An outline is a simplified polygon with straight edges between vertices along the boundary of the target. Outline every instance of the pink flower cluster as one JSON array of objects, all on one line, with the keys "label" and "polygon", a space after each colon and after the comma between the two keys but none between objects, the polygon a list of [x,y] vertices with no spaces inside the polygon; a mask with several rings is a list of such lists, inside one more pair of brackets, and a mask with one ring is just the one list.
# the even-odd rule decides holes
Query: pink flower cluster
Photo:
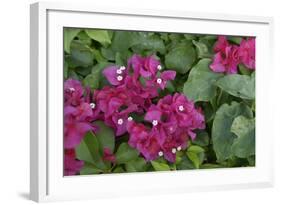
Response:
[{"label": "pink flower cluster", "polygon": [[80,170],[84,163],[75,159],[75,152],[74,148],[79,145],[85,134],[89,131],[96,131],[98,128],[91,123],[95,117],[93,110],[94,104],[90,103],[90,97],[89,99],[90,92],[88,89],[84,89],[79,81],[71,79],[68,79],[64,84],[64,149],[65,147],[64,165],[65,175],[72,175],[76,173]]},{"label": "pink flower cluster", "polygon": [[174,79],[177,72],[169,70],[160,72],[162,68],[160,62],[152,56],[146,57],[142,57],[138,55],[133,55],[128,61],[128,66],[110,66],[104,69],[103,74],[111,85],[112,86],[105,86],[103,89],[94,91],[94,101],[97,106],[96,108],[99,114],[99,118],[103,120],[105,124],[115,129],[116,136],[120,136],[127,132],[127,123],[131,113],[143,114],[152,104],[152,100],[158,96],[158,90],[165,88],[168,81]]},{"label": "pink flower cluster", "polygon": [[230,74],[234,74],[237,73],[237,68],[238,64],[243,63],[248,69],[253,70],[255,69],[255,38],[248,38],[247,40],[243,39],[241,42],[239,46],[231,44],[228,42],[225,36],[219,36],[218,40],[215,44],[214,49],[215,54],[213,60],[212,65],[211,63],[210,68],[215,72],[222,72]]},{"label": "pink flower cluster", "polygon": [[[116,136],[120,136],[128,132],[130,136],[129,141],[130,146],[137,149],[144,157],[147,160],[153,160],[159,157],[164,156],[168,161],[173,162],[175,161],[176,152],[187,147],[187,142],[190,138],[194,140],[196,136],[193,131],[196,129],[205,129],[204,117],[200,109],[196,109],[193,102],[189,100],[186,96],[177,93],[172,96],[168,95],[158,101],[159,90],[165,89],[168,81],[175,78],[177,72],[170,70],[166,70],[162,71],[162,67],[159,61],[152,56],[144,57],[134,55],[128,61],[128,66],[110,66],[104,69],[103,74],[111,85],[95,91],[93,100],[94,100],[99,119],[103,120],[110,127],[114,128]],[[136,123],[132,116],[133,114],[144,115],[145,123]],[[153,100],[158,100],[157,105],[153,104]]]},{"label": "pink flower cluster", "polygon": [[127,126],[129,134],[130,134],[129,145],[135,148],[148,160],[155,160],[156,158],[164,156],[165,159],[171,162],[175,162],[176,152],[187,148],[187,141],[191,138],[193,141],[197,135],[193,132],[196,129],[205,129],[205,121],[201,109],[197,109],[194,107],[194,103],[182,94],[176,93],[172,96],[168,95],[158,101],[157,105],[151,105],[146,114],[145,115],[145,120],[150,123],[150,126],[148,127],[141,123],[135,123],[134,121],[130,121]]}]

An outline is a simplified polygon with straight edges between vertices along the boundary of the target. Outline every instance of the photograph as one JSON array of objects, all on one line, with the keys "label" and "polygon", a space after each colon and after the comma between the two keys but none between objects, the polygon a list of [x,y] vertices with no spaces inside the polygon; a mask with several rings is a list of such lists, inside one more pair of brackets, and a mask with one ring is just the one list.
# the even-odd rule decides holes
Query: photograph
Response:
[{"label": "photograph", "polygon": [[70,176],[161,171],[179,171],[186,170],[255,167],[255,72],[256,64],[255,59],[256,51],[255,44],[256,40],[255,36],[231,36],[222,34],[178,33],[150,31],[110,30],[95,28],[81,28],[63,27],[63,34],[63,106],[63,170],[63,176]]}]

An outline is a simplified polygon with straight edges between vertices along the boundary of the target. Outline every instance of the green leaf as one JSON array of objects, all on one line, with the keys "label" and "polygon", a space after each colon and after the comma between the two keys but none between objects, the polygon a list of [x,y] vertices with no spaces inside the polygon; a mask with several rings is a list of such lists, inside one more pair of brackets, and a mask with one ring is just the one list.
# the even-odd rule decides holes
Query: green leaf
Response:
[{"label": "green leaf", "polygon": [[234,36],[229,36],[228,39],[230,41],[233,43],[240,45],[239,44],[241,43],[242,39],[242,37]]},{"label": "green leaf", "polygon": [[83,67],[79,66],[80,67],[76,67],[74,70],[75,72],[83,77],[85,77],[89,74],[91,73],[91,66],[87,67]]},{"label": "green leaf", "polygon": [[200,167],[201,165],[205,159],[205,152],[201,152],[197,154],[197,155],[199,159],[199,161]]},{"label": "green leaf", "polygon": [[133,48],[132,46],[133,51],[137,53],[141,53],[146,50],[151,51],[154,53],[158,51],[159,52],[162,54],[166,53],[165,52],[165,46],[163,41],[160,37],[160,36],[154,34],[150,35],[146,32],[137,32],[133,39]]},{"label": "green leaf", "polygon": [[176,152],[176,157],[175,164],[177,165],[181,163],[183,154],[182,152]]},{"label": "green leaf", "polygon": [[90,29],[86,29],[85,31],[89,36],[90,37],[94,40],[99,42],[100,43],[104,46],[106,46],[111,43],[111,41],[110,37],[108,33],[108,31],[104,30],[98,30]]},{"label": "green leaf", "polygon": [[231,132],[236,133],[237,137],[234,141],[232,147],[232,151],[234,155],[240,158],[245,158],[250,157],[250,156],[255,154],[255,119],[250,119],[245,117],[241,115],[241,116],[236,117],[233,122],[231,128]]},{"label": "green leaf", "polygon": [[92,67],[91,73],[99,75],[98,73],[102,71],[102,70],[110,65],[113,65],[111,63],[107,62],[101,62]]},{"label": "green leaf", "polygon": [[114,151],[115,143],[115,135],[113,129],[107,126],[101,121],[95,121],[95,124],[98,125],[99,129],[95,134],[99,142],[99,145],[101,149],[102,147],[101,151],[103,152],[103,148],[109,148],[112,152]]},{"label": "green leaf", "polygon": [[80,171],[80,175],[87,175],[94,174],[98,174],[103,172],[103,170],[99,169],[98,168],[94,166],[94,164],[89,163],[85,162],[84,165]]},{"label": "green leaf", "polygon": [[187,156],[188,155],[183,155],[181,158],[181,160],[179,164],[177,164],[177,169],[180,170],[195,169],[195,167],[193,163]]},{"label": "green leaf", "polygon": [[99,89],[101,89],[105,86],[110,84],[108,82],[104,75],[101,74],[102,70],[111,65],[112,65],[112,63],[106,62],[102,62],[100,63],[99,63],[92,67],[92,74],[98,75],[99,77]]},{"label": "green leaf", "polygon": [[233,101],[237,100],[237,98],[235,96],[231,95],[230,94],[226,92],[221,89],[218,89],[218,94],[216,99],[214,100],[217,102],[214,102],[217,108],[221,106],[221,105],[227,103],[225,104],[229,104]]},{"label": "green leaf", "polygon": [[188,45],[184,44],[184,45],[181,44],[172,49],[165,57],[165,64],[167,68],[172,69],[176,71],[181,74],[184,74],[188,72],[195,61],[196,59],[196,52],[191,43],[187,44]]},{"label": "green leaf", "polygon": [[200,39],[205,39],[214,43],[215,42],[216,42],[218,37],[216,36],[218,35],[205,35],[200,37],[202,38]]},{"label": "green leaf", "polygon": [[77,36],[80,42],[85,45],[90,46],[91,46],[92,40],[86,33],[85,31],[80,31],[82,32],[79,32]]},{"label": "green leaf", "polygon": [[111,47],[105,48],[102,47],[101,49],[101,53],[103,57],[110,61],[116,60],[115,59],[115,53],[112,49]]},{"label": "green leaf", "polygon": [[68,77],[68,65],[67,61],[64,61],[64,65],[63,72],[64,79],[67,79]]},{"label": "green leaf", "polygon": [[240,64],[238,65],[240,73],[244,75],[249,75],[253,72],[247,68],[244,64]]},{"label": "green leaf", "polygon": [[71,49],[70,50],[72,63],[74,63],[74,65],[79,66],[87,67],[92,65],[93,63],[94,57],[91,49],[87,46],[78,41],[72,41],[71,45]]},{"label": "green leaf", "polygon": [[80,77],[72,70],[68,70],[68,78],[77,79],[75,80],[80,80]]},{"label": "green leaf", "polygon": [[72,28],[64,28],[63,35],[64,33],[64,51],[68,53],[70,53],[70,46],[72,41],[77,35],[81,30],[80,29]]},{"label": "green leaf", "polygon": [[116,65],[122,66],[125,65],[121,55],[118,51],[117,53],[116,51],[115,60]]},{"label": "green leaf", "polygon": [[135,149],[131,148],[127,143],[122,143],[119,147],[116,153],[116,159],[118,164],[121,164],[126,163],[137,158],[139,154],[139,152]]},{"label": "green leaf", "polygon": [[195,101],[195,102],[200,101],[209,101],[215,97],[216,93],[216,88],[215,84],[218,79],[223,76],[223,74],[217,73],[212,72],[209,67],[210,62],[211,64],[211,59],[202,59],[193,67],[189,75],[188,79],[184,85],[183,92],[187,97]]},{"label": "green leaf", "polygon": [[187,151],[189,152],[198,153],[204,152],[204,149],[202,147],[195,145],[190,145],[192,146],[188,147]]},{"label": "green leaf", "polygon": [[198,169],[201,163],[203,162],[204,158],[204,154],[205,150],[201,147],[196,145],[192,145],[190,146],[189,146],[186,153],[188,157],[192,162],[194,165],[194,167]]},{"label": "green leaf", "polygon": [[99,149],[100,151],[99,143],[97,137],[91,132],[87,132],[80,144],[76,147],[76,157],[80,160],[82,160],[89,163],[94,164],[97,168],[102,170],[106,170],[107,168],[102,159],[102,154],[101,156]]},{"label": "green leaf", "polygon": [[[117,52],[117,51],[122,53],[123,52],[128,50],[134,43],[134,37],[136,34],[135,32],[121,31],[117,31],[113,33],[115,34],[114,35],[112,41],[111,47],[113,51]],[[113,53],[113,58],[114,60],[115,56]]]},{"label": "green leaf", "polygon": [[97,89],[99,86],[99,75],[91,73],[92,74],[87,75],[83,80],[83,84],[84,86],[88,86],[92,89]]},{"label": "green leaf", "polygon": [[196,39],[196,35],[190,34],[184,34],[185,39],[190,40],[195,40]]},{"label": "green leaf", "polygon": [[173,42],[178,43],[185,38],[185,36],[181,34],[174,33],[170,33],[172,34],[169,34],[169,39]]},{"label": "green leaf", "polygon": [[245,75],[233,74],[231,75],[227,75],[217,81],[217,86],[221,88],[223,90],[234,96],[239,97],[245,99],[251,100],[255,99],[255,77],[254,75],[250,76]]},{"label": "green leaf", "polygon": [[100,51],[101,50],[98,50],[93,48],[92,51],[94,56],[98,63],[105,62],[107,61],[102,55]]},{"label": "green leaf", "polygon": [[200,167],[200,168],[205,169],[221,168],[223,167],[223,166],[219,164],[215,164],[207,163],[206,164],[202,164]]},{"label": "green leaf", "polygon": [[[216,107],[216,104],[214,104],[215,106],[213,106],[211,102],[209,103],[204,103],[203,102],[202,107],[204,111],[205,118],[205,122],[208,123],[212,121],[214,117],[215,113]],[[213,100],[215,99],[217,98],[213,98]]]},{"label": "green leaf", "polygon": [[222,161],[227,159],[231,157],[232,155],[231,149],[233,142],[236,137],[234,133],[232,131],[231,133],[231,128],[233,121],[237,116],[242,115],[249,118],[252,118],[253,116],[251,109],[249,107],[242,103],[238,103],[233,101],[231,104],[232,105],[224,104],[217,110],[213,123],[212,132],[213,147],[217,157],[218,161]]},{"label": "green leaf", "polygon": [[187,153],[188,158],[191,160],[194,165],[196,169],[198,169],[200,165],[200,161],[199,157],[196,153],[189,151]]},{"label": "green leaf", "polygon": [[113,173],[124,173],[125,171],[121,166],[117,166],[113,171]]},{"label": "green leaf", "polygon": [[129,172],[141,172],[146,171],[147,165],[146,161],[142,158],[140,157],[136,159],[128,162],[125,164],[126,170]]},{"label": "green leaf", "polygon": [[207,132],[205,131],[199,131],[196,136],[196,139],[192,141],[192,143],[200,146],[205,146],[209,145],[209,136]]},{"label": "green leaf", "polygon": [[170,168],[168,164],[160,162],[155,161],[151,161],[151,163],[155,171],[170,171]]},{"label": "green leaf", "polygon": [[171,93],[175,92],[175,88],[172,82],[170,81],[168,81],[166,85],[166,87],[167,91]]},{"label": "green leaf", "polygon": [[247,159],[248,161],[250,166],[255,166],[255,155],[251,156],[250,155]]},{"label": "green leaf", "polygon": [[160,38],[164,40],[164,42],[170,41],[169,40],[169,38],[168,33],[160,33]]},{"label": "green leaf", "polygon": [[208,58],[212,56],[211,52],[209,50],[208,46],[204,43],[201,41],[196,41],[194,40],[191,42],[195,45],[198,57],[199,58]]}]

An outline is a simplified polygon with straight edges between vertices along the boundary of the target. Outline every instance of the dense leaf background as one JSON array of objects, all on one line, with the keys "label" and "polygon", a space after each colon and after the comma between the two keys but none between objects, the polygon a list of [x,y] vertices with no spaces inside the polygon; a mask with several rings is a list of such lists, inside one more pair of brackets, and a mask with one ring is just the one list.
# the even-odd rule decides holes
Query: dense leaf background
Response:
[{"label": "dense leaf background", "polygon": [[[97,122],[100,128],[98,133],[87,133],[80,145],[76,149],[76,158],[85,162],[80,174],[114,173],[131,172],[179,170],[209,168],[255,166],[255,72],[247,70],[244,65],[239,65],[239,74],[228,75],[211,71],[209,66],[212,61],[214,43],[216,42],[218,36],[210,35],[203,35],[149,32],[116,31],[92,29],[64,28],[64,79],[73,78],[81,81],[83,85],[88,86],[92,89],[100,89],[108,83],[101,73],[104,68],[111,64],[125,65],[128,58],[134,54],[146,55],[155,55],[163,65],[164,69],[172,69],[177,72],[176,79],[169,84],[167,89],[159,95],[164,95],[168,93],[181,92],[194,101],[196,105],[202,107],[205,116],[206,130],[197,131],[197,138],[190,142],[187,150],[177,152],[176,161],[173,165],[162,158],[147,163],[135,149],[131,148],[127,143],[128,135],[115,139],[114,132],[102,122]],[[105,147],[110,149],[116,157],[116,163],[112,164],[103,160],[103,151]],[[242,37],[227,37],[230,42],[237,44],[241,43]]]}]

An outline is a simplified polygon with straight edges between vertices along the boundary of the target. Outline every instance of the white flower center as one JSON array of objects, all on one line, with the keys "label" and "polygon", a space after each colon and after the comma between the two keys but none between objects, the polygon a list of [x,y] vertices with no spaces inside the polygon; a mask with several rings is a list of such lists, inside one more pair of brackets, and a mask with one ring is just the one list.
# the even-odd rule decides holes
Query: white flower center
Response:
[{"label": "white flower center", "polygon": [[122,74],[122,70],[121,69],[117,69],[116,72],[118,74]]},{"label": "white flower center", "polygon": [[184,109],[183,105],[181,105],[178,107],[179,111],[184,111]]},{"label": "white flower center", "polygon": [[153,126],[155,126],[159,123],[158,122],[157,120],[153,120],[152,122]]},{"label": "white flower center", "polygon": [[123,71],[127,68],[125,66],[121,66],[120,69],[122,71]]},{"label": "white flower center", "polygon": [[182,147],[181,149],[181,146],[178,146],[177,149],[177,151],[181,151]]},{"label": "white flower center", "polygon": [[134,119],[131,117],[132,116],[128,117],[128,121],[132,121]]},{"label": "white flower center", "polygon": [[94,103],[90,103],[90,106],[93,110],[95,108],[96,104]]},{"label": "white flower center", "polygon": [[171,150],[173,154],[175,154],[177,150],[175,149],[177,148],[174,148]]},{"label": "white flower center", "polygon": [[162,83],[162,79],[161,78],[157,78],[157,83],[160,84]]},{"label": "white flower center", "polygon": [[117,78],[118,81],[122,81],[123,79],[124,78],[120,75],[118,75]]},{"label": "white flower center", "polygon": [[119,118],[121,119],[118,119],[117,123],[120,125],[124,124],[123,123],[123,119]]},{"label": "white flower center", "polygon": [[161,64],[160,66],[159,64],[157,67],[158,70],[161,70],[162,68]]},{"label": "white flower center", "polygon": [[161,151],[159,151],[158,154],[160,157],[163,156],[163,152]]},{"label": "white flower center", "polygon": [[68,91],[74,92],[76,90],[72,87],[68,89],[70,90]]}]

